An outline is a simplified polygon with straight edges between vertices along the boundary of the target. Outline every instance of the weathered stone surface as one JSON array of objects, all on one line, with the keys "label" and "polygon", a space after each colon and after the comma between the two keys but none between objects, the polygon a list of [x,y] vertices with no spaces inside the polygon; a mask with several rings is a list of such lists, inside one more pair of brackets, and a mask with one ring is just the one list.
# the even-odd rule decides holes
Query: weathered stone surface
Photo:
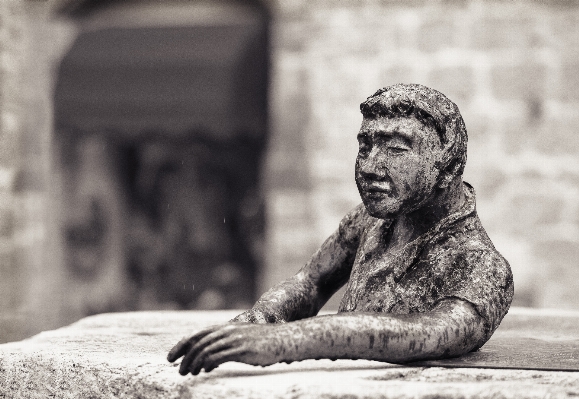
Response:
[{"label": "weathered stone surface", "polygon": [[[165,358],[168,350],[180,337],[212,324],[222,323],[232,318],[237,312],[183,312],[148,312],[105,314],[89,317],[62,329],[44,332],[28,340],[0,345],[0,398],[311,398],[545,398],[561,398],[579,396],[579,373],[529,370],[425,367],[402,366],[370,361],[337,360],[309,360],[289,365],[279,364],[263,368],[228,362],[212,372],[193,377],[180,377],[176,366],[168,363]],[[578,340],[579,313],[559,313],[512,308],[497,332],[477,355],[487,354],[488,366],[493,367],[493,351],[506,359],[517,354],[509,350],[507,338],[512,339],[517,336],[536,343],[526,351],[533,353],[556,341],[571,348]],[[555,364],[559,355],[555,352],[550,354]],[[474,365],[464,361],[465,368]],[[579,357],[575,357],[576,367],[579,362]],[[497,367],[505,366],[494,362]]]}]

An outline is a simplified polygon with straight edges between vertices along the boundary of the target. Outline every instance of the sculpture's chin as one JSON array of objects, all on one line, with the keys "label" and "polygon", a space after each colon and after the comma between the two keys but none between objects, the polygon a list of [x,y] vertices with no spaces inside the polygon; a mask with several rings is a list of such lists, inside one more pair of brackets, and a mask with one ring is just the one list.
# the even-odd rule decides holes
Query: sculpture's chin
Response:
[{"label": "sculpture's chin", "polygon": [[397,207],[381,202],[374,201],[366,199],[363,199],[363,202],[367,211],[369,215],[376,218],[385,219],[395,219],[399,213]]}]

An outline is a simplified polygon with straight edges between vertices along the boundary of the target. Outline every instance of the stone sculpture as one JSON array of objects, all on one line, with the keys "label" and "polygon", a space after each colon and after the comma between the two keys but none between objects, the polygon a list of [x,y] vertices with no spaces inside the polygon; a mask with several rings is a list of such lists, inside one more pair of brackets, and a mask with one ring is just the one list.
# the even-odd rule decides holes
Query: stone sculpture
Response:
[{"label": "stone sculpture", "polygon": [[[307,359],[366,359],[398,363],[429,359],[455,357],[480,348],[491,336],[509,309],[513,294],[513,280],[509,264],[496,250],[482,226],[475,209],[475,194],[473,188],[461,180],[466,158],[467,133],[462,117],[456,105],[438,91],[416,84],[397,84],[378,91],[361,104],[363,119],[358,135],[359,149],[355,169],[356,183],[363,202],[344,217],[337,229],[297,274],[266,292],[251,309],[239,315],[229,323],[209,328],[179,342],[169,353],[168,360],[173,362],[183,356],[179,373],[197,375],[203,368],[207,373],[228,360],[261,366]],[[347,288],[336,315],[315,316],[327,300],[347,282]]]}]

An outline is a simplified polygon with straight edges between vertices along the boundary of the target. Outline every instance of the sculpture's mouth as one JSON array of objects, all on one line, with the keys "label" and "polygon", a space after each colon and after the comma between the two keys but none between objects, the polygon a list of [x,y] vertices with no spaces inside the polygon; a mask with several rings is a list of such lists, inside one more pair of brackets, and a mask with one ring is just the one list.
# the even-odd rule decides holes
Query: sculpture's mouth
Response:
[{"label": "sculpture's mouth", "polygon": [[366,193],[370,195],[389,194],[393,191],[389,183],[380,183],[366,184],[362,186],[362,190]]},{"label": "sculpture's mouth", "polygon": [[391,190],[389,189],[378,187],[372,187],[364,190],[364,197],[365,197],[370,200],[382,200],[391,195]]}]

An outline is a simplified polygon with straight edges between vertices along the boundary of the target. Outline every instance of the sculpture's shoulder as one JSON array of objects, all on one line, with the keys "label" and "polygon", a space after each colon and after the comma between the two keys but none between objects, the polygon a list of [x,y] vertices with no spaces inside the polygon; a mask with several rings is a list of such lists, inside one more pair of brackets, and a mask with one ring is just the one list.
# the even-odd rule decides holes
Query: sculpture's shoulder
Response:
[{"label": "sculpture's shoulder", "polygon": [[473,214],[457,223],[431,243],[428,256],[443,272],[445,284],[444,296],[452,296],[465,300],[473,305],[477,311],[484,319],[487,332],[485,341],[490,337],[508,311],[513,297],[514,289],[513,276],[509,263],[494,246],[483,227],[477,215]]},{"label": "sculpture's shoulder", "polygon": [[465,233],[462,241],[458,248],[456,255],[457,261],[464,259],[465,265],[474,270],[478,270],[498,276],[502,276],[504,280],[508,280],[512,282],[512,274],[510,266],[508,262],[496,248],[486,233],[476,216],[476,223],[479,227],[475,230]]},{"label": "sculpture's shoulder", "polygon": [[[459,244],[448,254],[450,259],[447,260],[448,269],[445,274],[452,280],[452,276],[462,277],[462,281],[454,281],[455,286],[463,286],[465,291],[472,292],[474,298],[474,292],[487,292],[488,296],[482,299],[492,299],[498,295],[502,298],[502,307],[506,307],[505,314],[512,300],[513,288],[513,277],[509,263],[494,246],[486,234],[473,234]],[[476,281],[476,285],[470,284]]]},{"label": "sculpture's shoulder", "polygon": [[430,241],[427,246],[431,256],[439,256],[443,254],[447,257],[462,259],[466,262],[474,267],[480,264],[479,259],[485,259],[494,266],[510,270],[510,267],[506,259],[497,250],[484,229],[476,212],[472,212],[471,214],[455,222],[438,232]]}]

